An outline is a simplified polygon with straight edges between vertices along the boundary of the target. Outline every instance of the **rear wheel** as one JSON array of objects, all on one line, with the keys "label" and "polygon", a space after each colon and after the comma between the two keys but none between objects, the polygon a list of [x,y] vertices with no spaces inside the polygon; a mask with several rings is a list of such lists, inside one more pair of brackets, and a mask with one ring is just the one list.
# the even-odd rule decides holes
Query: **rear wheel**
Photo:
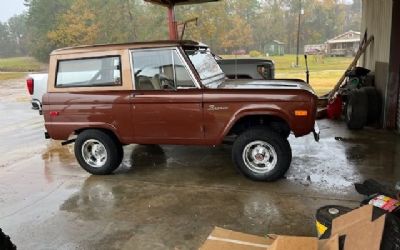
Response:
[{"label": "rear wheel", "polygon": [[233,145],[232,154],[233,162],[240,171],[242,173],[249,178],[256,181],[273,181],[282,177],[288,169],[290,165],[292,157],[290,145],[286,138],[283,137],[269,128],[260,127],[260,128],[251,129],[242,133],[235,141]]},{"label": "rear wheel", "polygon": [[122,145],[117,141],[115,137],[108,134],[100,130],[89,129],[91,130],[86,130],[79,134],[76,140],[74,149],[76,158],[79,163],[83,169],[92,174],[99,175],[104,175],[111,174],[121,163],[123,156],[123,152]]}]

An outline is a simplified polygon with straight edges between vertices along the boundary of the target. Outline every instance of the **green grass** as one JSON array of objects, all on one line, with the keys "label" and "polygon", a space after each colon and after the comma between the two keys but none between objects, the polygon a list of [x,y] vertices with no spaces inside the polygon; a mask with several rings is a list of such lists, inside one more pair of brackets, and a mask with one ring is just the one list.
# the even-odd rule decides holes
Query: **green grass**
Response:
[{"label": "green grass", "polygon": [[[318,95],[323,95],[330,91],[353,60],[353,58],[343,57],[331,57],[309,56],[308,58],[310,73],[310,83]],[[261,58],[270,59],[275,62],[276,72],[276,78],[296,78],[305,80],[305,65],[304,56],[299,56],[299,67],[294,67],[296,62],[296,55],[284,55],[286,56],[281,56],[259,57]],[[225,58],[233,58],[236,56],[228,55],[221,57]],[[238,58],[249,58],[249,56],[238,56]]]},{"label": "green grass", "polygon": [[0,80],[4,80],[17,79],[22,78],[26,76],[26,73],[20,72],[0,72]]},{"label": "green grass", "polygon": [[34,59],[30,57],[15,57],[13,58],[0,58],[0,72],[32,72],[39,71],[45,67],[41,63]]}]

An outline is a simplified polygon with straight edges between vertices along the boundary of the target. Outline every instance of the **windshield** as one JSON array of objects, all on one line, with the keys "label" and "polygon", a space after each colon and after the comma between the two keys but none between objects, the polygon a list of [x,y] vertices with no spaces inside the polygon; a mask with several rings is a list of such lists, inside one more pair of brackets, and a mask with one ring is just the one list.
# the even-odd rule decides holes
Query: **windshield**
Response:
[{"label": "windshield", "polygon": [[202,48],[192,48],[190,49],[186,49],[185,51],[199,75],[201,79],[203,85],[209,88],[216,88],[224,81],[225,77],[224,73],[219,66],[213,56],[209,50]]}]

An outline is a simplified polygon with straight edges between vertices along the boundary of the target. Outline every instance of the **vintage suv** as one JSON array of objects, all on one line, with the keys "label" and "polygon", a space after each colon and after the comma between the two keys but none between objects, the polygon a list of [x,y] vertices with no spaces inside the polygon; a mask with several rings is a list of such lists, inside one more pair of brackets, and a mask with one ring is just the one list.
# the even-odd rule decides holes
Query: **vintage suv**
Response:
[{"label": "vintage suv", "polygon": [[83,46],[56,50],[51,53],[49,71],[47,92],[43,97],[43,110],[47,138],[64,141],[63,144],[75,142],[75,155],[80,165],[87,171],[93,174],[111,174],[121,163],[123,156],[123,145],[132,144],[215,145],[233,140],[232,155],[233,162],[244,175],[254,180],[271,181],[282,177],[290,166],[292,157],[291,148],[287,139],[291,131],[297,138],[313,132],[317,141],[319,133],[315,123],[317,98],[311,87],[301,80],[227,80],[209,49],[206,45],[192,41],[157,41],[126,44]]}]

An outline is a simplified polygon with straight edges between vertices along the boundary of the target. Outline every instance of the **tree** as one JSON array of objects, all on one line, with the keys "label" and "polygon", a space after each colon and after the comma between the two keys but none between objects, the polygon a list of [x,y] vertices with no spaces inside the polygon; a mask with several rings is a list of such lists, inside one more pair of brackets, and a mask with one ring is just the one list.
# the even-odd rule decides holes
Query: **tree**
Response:
[{"label": "tree", "polygon": [[[206,43],[217,53],[226,53],[238,49],[255,49],[263,51],[271,41],[278,40],[287,44],[287,51],[294,53],[296,46],[298,17],[300,10],[300,2],[304,12],[302,18],[300,38],[300,49],[304,44],[321,43],[350,29],[359,31],[361,15],[361,0],[354,0],[353,5],[348,5],[338,0],[227,0],[199,5],[188,5],[176,7],[178,23],[198,16],[198,25],[191,24],[187,26],[184,38],[196,40]],[[156,5],[150,4],[141,0],[25,0],[28,10],[25,20],[29,28],[21,32],[23,26],[18,24],[24,17],[12,20],[1,29],[3,42],[8,39],[16,42],[18,49],[15,53],[22,53],[27,46],[31,54],[42,61],[46,61],[50,52],[56,48],[81,44],[104,43],[116,43],[168,39],[166,8]],[[29,42],[28,46],[20,41]]]},{"label": "tree", "polygon": [[15,46],[14,55],[22,56],[28,54],[28,45],[29,41],[27,39],[27,16],[24,12],[23,14],[12,16],[8,21],[9,30],[10,34],[10,37]]},{"label": "tree", "polygon": [[230,25],[229,30],[220,36],[220,43],[224,48],[232,50],[239,49],[249,48],[253,43],[253,37],[252,30],[249,24],[244,21],[243,19],[238,16],[234,16],[230,21]]},{"label": "tree", "polygon": [[0,57],[8,57],[12,55],[15,48],[14,48],[10,34],[9,28],[7,24],[8,23],[4,23],[0,22]]},{"label": "tree", "polygon": [[72,5],[70,9],[64,14],[61,17],[58,21],[58,26],[47,34],[49,41],[57,47],[70,46],[75,46],[81,44],[91,44],[95,43],[97,36],[98,26],[95,19],[96,15],[94,11],[91,6],[90,2],[86,0],[76,0]]},{"label": "tree", "polygon": [[27,34],[27,38],[29,41],[29,50],[31,55],[38,59],[42,61],[47,61],[50,52],[57,47],[49,42],[48,36],[48,32],[54,30],[58,22],[59,17],[69,9],[71,4],[73,0],[25,0],[25,4],[28,8],[27,19],[27,23],[29,27]]},{"label": "tree", "polygon": [[253,20],[253,35],[255,48],[260,51],[266,51],[266,45],[270,43],[274,40],[285,41],[286,39],[285,34],[286,30],[285,21],[285,11],[284,7],[279,0],[269,0],[265,1],[256,17]]}]

